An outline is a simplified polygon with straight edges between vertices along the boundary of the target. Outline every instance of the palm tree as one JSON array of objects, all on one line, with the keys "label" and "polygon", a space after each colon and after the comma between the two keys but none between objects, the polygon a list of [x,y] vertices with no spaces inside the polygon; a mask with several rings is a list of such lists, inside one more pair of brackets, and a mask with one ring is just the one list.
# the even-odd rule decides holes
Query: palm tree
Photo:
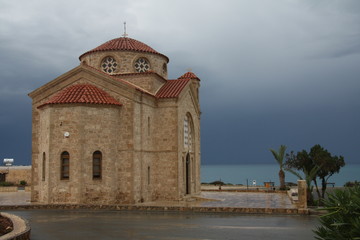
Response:
[{"label": "palm tree", "polygon": [[314,201],[313,194],[312,194],[314,186],[311,185],[311,183],[316,176],[316,175],[321,168],[322,167],[316,166],[315,166],[308,172],[305,168],[303,171],[305,176],[304,177],[304,178],[298,172],[294,170],[289,168],[285,168],[284,170],[289,172],[293,174],[299,178],[299,179],[304,180],[305,177],[305,179],[307,186],[307,201],[309,205],[313,205],[314,203]]},{"label": "palm tree", "polygon": [[285,152],[287,147],[285,145],[281,145],[278,151],[279,152],[275,151],[277,150],[271,149],[270,150],[274,157],[277,162],[278,162],[280,169],[279,173],[280,189],[283,190],[285,189],[285,182],[284,161]]}]

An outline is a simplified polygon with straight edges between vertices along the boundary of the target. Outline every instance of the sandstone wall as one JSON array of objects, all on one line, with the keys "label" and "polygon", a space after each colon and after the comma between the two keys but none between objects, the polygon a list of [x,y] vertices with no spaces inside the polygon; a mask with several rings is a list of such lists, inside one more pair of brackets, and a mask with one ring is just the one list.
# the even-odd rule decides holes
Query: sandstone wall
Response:
[{"label": "sandstone wall", "polygon": [[[178,142],[179,140],[179,149],[178,154],[180,159],[179,164],[179,182],[184,183],[180,185],[180,195],[185,195],[186,191],[186,157],[188,153],[190,156],[190,175],[189,179],[190,183],[190,194],[195,195],[200,193],[201,189],[200,174],[201,160],[200,137],[200,111],[198,103],[198,92],[196,88],[199,87],[197,80],[192,80],[197,82],[195,82],[188,86],[188,90],[183,93],[179,102],[179,111],[178,115],[177,124],[179,127]],[[191,128],[192,136],[192,145],[189,150],[188,146],[184,146],[184,133],[183,128],[184,124],[184,120],[187,115],[190,120],[188,128]]]},{"label": "sandstone wall", "polygon": [[139,86],[153,94],[157,94],[156,93],[162,85],[166,83],[165,79],[159,76],[154,73],[143,73],[141,74],[130,74],[119,76],[122,79],[134,84],[134,85]]},{"label": "sandstone wall", "polygon": [[15,184],[20,184],[20,181],[26,180],[27,185],[31,185],[31,166],[15,166],[7,167],[3,166],[5,167],[0,167],[0,172],[2,173],[6,173],[6,180],[7,182],[11,182]]},{"label": "sandstone wall", "polygon": [[[191,196],[200,192],[200,111],[197,106],[196,84],[189,85],[179,99],[158,99],[143,93],[120,81],[115,81],[84,66],[80,66],[40,88],[34,96],[33,101],[33,176],[32,201],[38,201],[44,203],[68,203],[101,204],[136,203],[145,201],[168,200],[180,200],[185,194],[185,158],[189,150],[184,148],[183,121],[185,116],[191,115],[195,146],[191,153]],[[37,108],[59,91],[73,84],[84,83],[92,84],[102,89],[123,104],[121,107],[85,104],[47,105],[39,109]],[[101,151],[103,158],[101,179],[92,179],[92,155],[95,151]],[[66,180],[60,180],[61,161],[60,156],[63,151],[67,151],[70,155],[70,178]],[[124,62],[122,71],[133,71],[132,64],[142,54],[132,53],[128,56],[121,56]],[[96,53],[85,56],[87,62],[98,68],[99,61],[108,54],[102,53]],[[149,78],[145,77],[140,81],[156,81],[149,85],[153,90],[161,85],[162,78],[150,74]],[[159,71],[161,65],[166,59],[157,55],[146,56]],[[68,132],[71,136],[65,137],[64,132]]]},{"label": "sandstone wall", "polygon": [[118,64],[117,70],[113,73],[115,74],[132,73],[136,72],[134,65],[136,60],[140,58],[146,58],[150,64],[151,71],[155,72],[166,79],[167,79],[167,67],[163,67],[167,65],[167,59],[164,57],[156,54],[135,52],[124,52],[126,51],[117,52],[113,52],[96,52],[86,55],[82,57],[81,61],[86,63],[88,65],[97,69],[101,69],[101,64],[104,58],[109,57],[113,57]]},{"label": "sandstone wall", "polygon": [[[52,137],[49,141],[49,148],[40,146],[40,152],[47,156],[45,170],[45,178],[42,177],[43,167],[42,159],[37,159],[38,165],[40,169],[34,177],[38,179],[40,192],[40,201],[45,202],[59,202],[83,203],[95,202],[99,203],[104,202],[113,202],[118,187],[116,183],[116,169],[114,166],[117,160],[117,142],[120,124],[119,119],[120,110],[119,107],[88,105],[63,105],[49,106],[42,109],[43,113],[49,119],[50,130],[47,129],[46,124],[40,126],[40,133],[45,132],[49,132]],[[102,165],[102,179],[92,179],[92,154],[96,151],[101,151],[103,156]],[[69,179],[61,179],[61,153],[65,151],[70,154]],[[40,139],[41,143],[46,143],[47,139]],[[64,134],[66,132],[70,134],[67,138]]]}]

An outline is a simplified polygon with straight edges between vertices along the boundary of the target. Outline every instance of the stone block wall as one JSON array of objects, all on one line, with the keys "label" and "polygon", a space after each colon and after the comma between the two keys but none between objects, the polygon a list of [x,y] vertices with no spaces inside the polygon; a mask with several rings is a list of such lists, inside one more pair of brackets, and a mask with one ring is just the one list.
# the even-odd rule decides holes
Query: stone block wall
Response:
[{"label": "stone block wall", "polygon": [[[179,163],[179,182],[185,183],[186,179],[186,157],[189,152],[190,162],[190,182],[191,188],[190,190],[191,194],[199,194],[201,190],[200,175],[201,160],[200,137],[200,110],[199,105],[195,104],[194,103],[198,97],[196,89],[193,89],[192,84],[188,90],[182,95],[178,110],[179,111],[177,120],[177,124],[180,129],[178,136],[179,145],[179,149],[178,154],[182,159]],[[184,120],[186,116],[192,120],[188,123],[192,129],[192,143],[191,150],[184,146],[184,135],[183,128]],[[180,187],[180,194],[185,196],[186,189],[186,185],[182,184]]]},{"label": "stone block wall", "polygon": [[97,52],[83,56],[81,59],[81,61],[92,67],[97,69],[101,69],[101,63],[103,59],[107,57],[111,57],[115,59],[118,64],[117,70],[113,73],[116,74],[132,73],[136,72],[134,66],[136,59],[143,58],[147,59],[150,65],[151,71],[155,72],[166,79],[168,75],[166,68],[164,70],[164,63],[166,67],[168,61],[165,57],[158,55],[149,53],[131,52],[123,51],[119,52],[115,52],[108,53],[110,52]]},{"label": "stone block wall", "polygon": [[[131,85],[100,73],[85,65],[81,65],[40,88],[32,93],[33,103],[33,178],[32,201],[47,203],[105,204],[134,203],[161,200],[180,200],[185,194],[185,167],[184,158],[190,149],[184,149],[183,121],[185,116],[191,115],[195,146],[191,151],[191,194],[197,194],[200,190],[200,110],[198,106],[197,85],[193,81],[186,88],[179,98],[159,99],[136,89]],[[154,92],[160,87],[167,75],[163,71],[163,64],[167,64],[167,59],[160,55],[132,52],[98,52],[84,56],[82,60],[92,67],[99,69],[102,58],[112,55],[120,63],[119,73],[128,73],[124,80],[138,84]],[[81,83],[91,84],[107,92],[124,105],[120,107],[91,104],[66,104],[46,105],[40,109],[36,108],[66,87]],[[102,151],[102,179],[92,179],[92,155],[95,151]],[[133,64],[140,56],[149,59],[153,72],[140,75],[134,74]],[[70,154],[70,179],[60,180],[61,154],[64,150]],[[65,131],[71,135],[65,136]]]},{"label": "stone block wall", "polygon": [[6,180],[7,182],[11,182],[15,184],[20,184],[20,180],[21,181],[25,180],[28,185],[31,185],[31,166],[12,166],[8,167],[4,166],[5,167],[0,167],[0,172],[2,173],[6,173]]}]

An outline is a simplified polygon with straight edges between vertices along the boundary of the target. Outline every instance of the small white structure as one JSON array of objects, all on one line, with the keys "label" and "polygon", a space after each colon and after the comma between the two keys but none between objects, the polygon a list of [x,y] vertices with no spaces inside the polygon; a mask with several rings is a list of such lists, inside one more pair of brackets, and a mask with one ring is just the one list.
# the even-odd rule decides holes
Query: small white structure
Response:
[{"label": "small white structure", "polygon": [[14,161],[14,159],[10,158],[5,158],[3,161],[4,165],[10,167],[8,166],[12,166]]}]

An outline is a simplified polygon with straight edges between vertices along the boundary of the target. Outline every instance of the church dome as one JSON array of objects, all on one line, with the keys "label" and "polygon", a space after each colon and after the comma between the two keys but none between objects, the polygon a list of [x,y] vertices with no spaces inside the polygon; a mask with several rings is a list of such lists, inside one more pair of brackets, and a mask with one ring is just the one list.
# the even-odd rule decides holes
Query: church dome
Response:
[{"label": "church dome", "polygon": [[169,60],[168,57],[158,52],[149,46],[137,40],[131,38],[125,37],[119,37],[121,38],[116,38],[106,42],[103,44],[91,50],[86,52],[79,57],[80,61],[85,55],[96,52],[113,51],[127,51],[140,52],[156,54],[166,58],[168,63]]}]

